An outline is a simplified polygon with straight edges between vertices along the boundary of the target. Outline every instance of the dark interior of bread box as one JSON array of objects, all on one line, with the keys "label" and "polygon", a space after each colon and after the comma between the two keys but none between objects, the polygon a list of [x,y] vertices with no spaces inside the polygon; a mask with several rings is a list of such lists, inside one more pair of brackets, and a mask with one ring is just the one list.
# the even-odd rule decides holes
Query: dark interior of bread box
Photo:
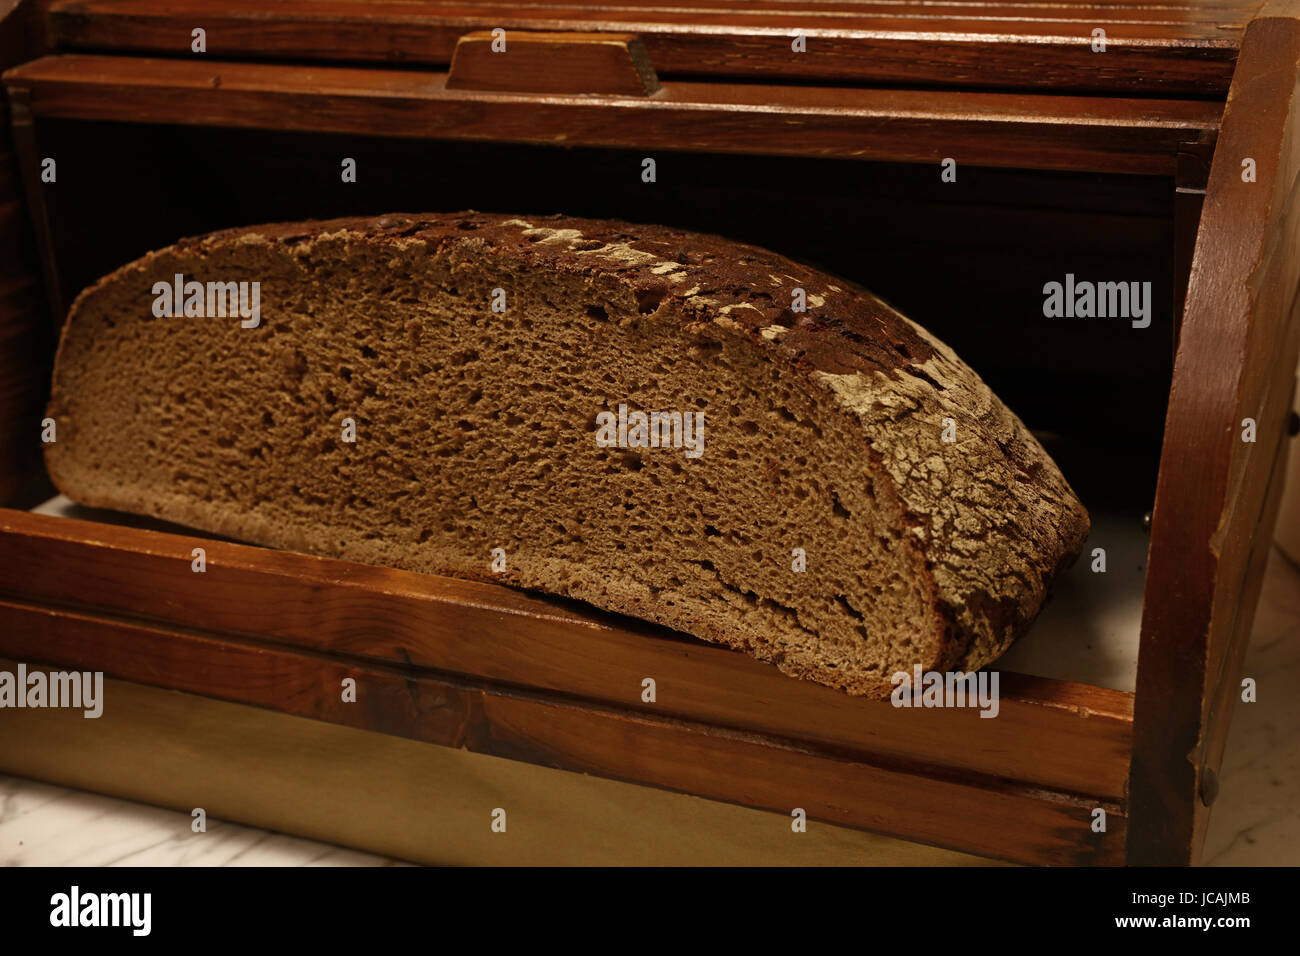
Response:
[{"label": "dark interior of bread box", "polygon": [[[261,222],[400,212],[476,210],[536,215],[552,213],[615,218],[716,233],[761,245],[865,286],[946,341],[1041,438],[1087,503],[1143,511],[1151,506],[1175,340],[1173,182],[1166,178],[958,166],[956,182],[942,182],[939,166],[743,155],[656,152],[657,182],[641,182],[641,153],[616,150],[408,140],[207,128],[42,121],[40,150],[60,161],[58,186],[45,192],[65,303],[102,274],[182,236]],[[1151,326],[1139,329],[1123,318],[1050,318],[1043,316],[1044,284],[1067,276],[1094,281],[1151,282]],[[345,156],[357,161],[356,183],[342,183],[341,164]]]},{"label": "dark interior of bread box", "polygon": [[[957,182],[943,182],[939,164],[894,164],[798,157],[656,152],[656,182],[641,182],[643,152],[226,129],[43,121],[38,130],[42,154],[60,157],[59,184],[45,194],[64,301],[115,268],[180,237],[259,222],[463,209],[537,216],[552,212],[673,225],[753,242],[865,286],[949,343],[1041,439],[1094,516],[1089,551],[1099,542],[1121,566],[1104,575],[1087,574],[1088,561],[1078,561],[1034,631],[1058,634],[1030,661],[1012,661],[1026,671],[1132,689],[1145,561],[1143,513],[1152,507],[1174,351],[1174,184],[1170,178],[958,166]],[[1078,280],[1152,282],[1151,326],[1136,329],[1127,319],[1064,319],[1044,316],[1044,285],[1073,273]],[[1080,657],[1083,676],[1061,664],[1060,643],[1079,652],[1119,641],[1118,664]],[[343,157],[356,160],[356,183],[341,181]],[[1078,639],[1081,618],[1092,637]]]},{"label": "dark interior of bread box", "polygon": [[[1174,186],[1172,178],[958,166],[957,182],[943,182],[939,165],[657,151],[657,182],[642,182],[641,152],[614,150],[46,120],[38,126],[42,153],[59,157],[59,184],[45,192],[64,302],[98,277],[182,236],[253,223],[353,215],[473,209],[535,216],[554,212],[668,225],[738,238],[815,265],[870,289],[947,342],[1040,437],[1094,516],[1094,539],[1118,547],[1127,575],[1057,599],[1064,628],[1102,600],[1124,604],[1124,675],[1083,678],[1130,690],[1136,659],[1136,612],[1141,607],[1145,554],[1142,514],[1152,507],[1175,343]],[[1126,318],[1049,318],[1044,315],[1044,284],[1067,276],[1099,282],[1151,282],[1151,325],[1138,329]],[[356,159],[356,183],[341,181],[343,158]],[[1109,599],[1093,593],[1096,586],[1116,589]]]}]

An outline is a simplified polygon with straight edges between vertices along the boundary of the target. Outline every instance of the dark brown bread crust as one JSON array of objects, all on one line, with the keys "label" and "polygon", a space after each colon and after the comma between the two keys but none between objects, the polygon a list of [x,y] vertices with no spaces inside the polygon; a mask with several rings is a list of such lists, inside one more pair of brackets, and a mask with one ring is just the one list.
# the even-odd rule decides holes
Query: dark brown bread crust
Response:
[{"label": "dark brown bread crust", "polygon": [[[1041,607],[1051,578],[1077,557],[1089,530],[1086,512],[1039,443],[947,347],[875,297],[842,281],[763,249],[721,238],[653,226],[555,216],[522,217],[467,212],[442,215],[397,215],[253,226],[187,239],[101,280],[82,297],[162,254],[198,254],[249,241],[293,248],[331,235],[402,246],[422,242],[432,257],[454,248],[539,270],[609,280],[633,292],[639,313],[684,316],[687,328],[722,326],[807,377],[831,404],[860,424],[866,448],[845,451],[871,461],[869,482],[893,484],[886,493],[901,502],[909,547],[921,554],[938,617],[947,623],[935,669],[977,669],[1000,655],[1028,626]],[[935,453],[938,429],[950,422],[959,438],[942,456]],[[808,311],[792,312],[791,291],[805,290]],[[51,416],[59,414],[61,382],[57,374]],[[855,688],[856,693],[880,693],[888,687]]]},{"label": "dark brown bread crust", "polygon": [[[917,367],[933,355],[933,345],[895,311],[843,282],[765,249],[715,236],[611,220],[591,220],[558,215],[519,217],[469,211],[442,215],[391,214],[374,218],[349,218],[245,227],[182,240],[179,248],[199,248],[253,234],[288,244],[343,230],[367,236],[419,239],[436,246],[473,239],[538,266],[575,274],[612,273],[637,288],[642,310],[650,313],[671,298],[701,321],[710,321],[720,312],[761,340],[759,330],[776,324],[791,327],[778,343],[803,370],[843,373]],[[824,304],[798,315],[790,310],[788,290],[796,286],[824,300]],[[640,262],[597,254],[603,247],[624,246],[647,257]],[[562,241],[551,241],[534,230],[578,231],[582,238],[572,246]],[[661,271],[663,262],[677,263],[690,280],[673,282]],[[772,274],[783,280],[769,292],[755,285],[755,277],[765,280]]]}]

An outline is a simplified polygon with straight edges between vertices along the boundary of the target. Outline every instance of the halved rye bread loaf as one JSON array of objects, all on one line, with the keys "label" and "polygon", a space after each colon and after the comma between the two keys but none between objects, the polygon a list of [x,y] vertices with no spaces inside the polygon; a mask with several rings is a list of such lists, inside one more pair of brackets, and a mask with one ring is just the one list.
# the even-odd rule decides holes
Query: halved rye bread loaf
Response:
[{"label": "halved rye bread loaf", "polygon": [[[896,671],[977,669],[1004,651],[1038,613],[1051,577],[1078,554],[1089,527],[1086,512],[1040,444],[951,350],[876,298],[774,253],[716,237],[617,222],[465,213],[256,226],[190,239],[131,263],[84,291],[73,306],[60,346],[49,415],[58,423],[46,462],[58,488],[83,504],[146,514],[264,545],[534,588],[657,622],[773,662],[787,673],[865,695],[887,696]],[[156,317],[155,304],[179,274],[186,283],[260,283],[260,323],[227,315]],[[667,447],[637,447],[636,412],[703,413],[703,434],[661,433]],[[621,446],[608,422],[622,404],[632,427]],[[201,296],[190,301],[192,314],[212,305]]]}]

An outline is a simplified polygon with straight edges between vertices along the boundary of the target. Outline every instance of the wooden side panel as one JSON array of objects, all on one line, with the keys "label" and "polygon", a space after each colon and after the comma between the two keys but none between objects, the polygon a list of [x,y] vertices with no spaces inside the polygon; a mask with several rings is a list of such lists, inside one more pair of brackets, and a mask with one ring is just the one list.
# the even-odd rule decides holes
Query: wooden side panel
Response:
[{"label": "wooden side panel", "polygon": [[[1270,15],[1248,27],[1212,167],[1194,259],[1173,382],[1153,525],[1137,689],[1131,799],[1130,859],[1136,863],[1184,864],[1198,859],[1233,701],[1239,693],[1240,663],[1258,592],[1258,575],[1271,540],[1287,417],[1291,407],[1300,328],[1295,295],[1300,278],[1300,123],[1300,18]],[[1247,418],[1255,422],[1255,441],[1242,441]],[[1254,180],[1242,174],[1253,163]]]},{"label": "wooden side panel", "polygon": [[[1003,674],[999,716],[981,719],[975,710],[900,709],[788,677],[746,656],[637,622],[495,586],[169,534],[0,510],[0,593],[33,607],[74,607],[104,618],[154,621],[161,628],[197,629],[236,640],[268,640],[318,654],[422,670],[593,701],[601,705],[803,741],[872,760],[982,774],[1115,801],[1122,799],[1128,760],[1131,696],[1120,692],[1010,674]],[[657,682],[658,702],[649,706],[640,700],[642,679],[649,675]],[[207,551],[207,572],[191,571],[191,549],[201,546]],[[0,630],[0,653],[9,653],[26,638]]]},{"label": "wooden side panel", "polygon": [[[53,344],[28,208],[23,193],[22,171],[11,126],[12,114],[8,100],[0,99],[0,504],[26,502],[48,485],[39,461],[40,423],[49,383]],[[36,27],[34,3],[4,2],[0,4],[0,70],[15,65],[40,53],[33,31]]]}]

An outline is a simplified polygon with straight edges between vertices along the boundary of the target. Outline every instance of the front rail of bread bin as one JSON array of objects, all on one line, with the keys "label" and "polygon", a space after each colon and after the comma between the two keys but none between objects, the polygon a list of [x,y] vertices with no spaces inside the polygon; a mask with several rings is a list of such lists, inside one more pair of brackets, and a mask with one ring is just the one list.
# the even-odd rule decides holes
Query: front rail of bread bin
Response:
[{"label": "front rail of bread bin", "polygon": [[[773,668],[727,650],[489,585],[71,519],[4,511],[0,515],[0,583],[0,656],[66,667],[547,766],[652,785],[787,814],[801,806],[810,818],[993,857],[1038,863],[1119,863],[1124,852],[1122,792],[1131,728],[1131,694],[1004,673],[999,717],[984,721],[975,709],[910,712],[783,676]],[[337,690],[348,676],[357,681],[357,703],[345,702]],[[205,548],[206,572],[192,573],[193,548]],[[1107,833],[1092,832],[1092,812],[1107,811]],[[643,679],[656,679],[657,700],[643,702]]]}]

